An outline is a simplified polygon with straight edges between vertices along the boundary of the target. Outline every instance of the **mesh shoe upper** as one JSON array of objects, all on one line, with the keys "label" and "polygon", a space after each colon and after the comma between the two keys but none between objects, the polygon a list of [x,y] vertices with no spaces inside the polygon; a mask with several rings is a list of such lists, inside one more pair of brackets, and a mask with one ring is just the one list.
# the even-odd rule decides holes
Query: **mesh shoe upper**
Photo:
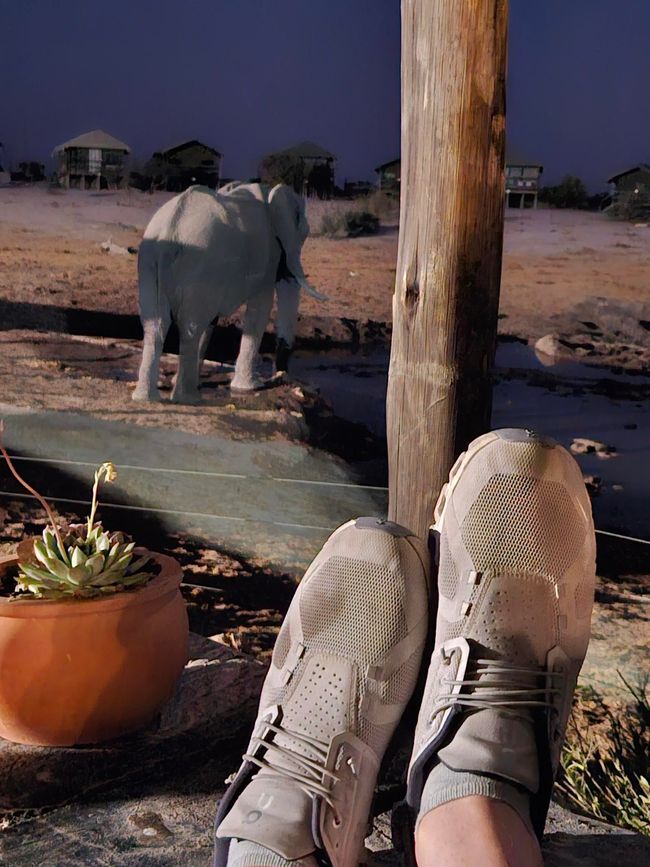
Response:
[{"label": "mesh shoe upper", "polygon": [[[454,767],[461,762],[467,770],[503,776],[539,795],[538,822],[545,810],[564,732],[575,682],[588,642],[595,573],[595,542],[589,501],[578,465],[562,447],[524,431],[505,431],[488,434],[471,444],[454,469],[436,510],[439,535],[439,601],[435,642],[416,733],[414,751],[409,774],[409,801],[417,808],[426,770],[439,758]],[[475,735],[466,742],[454,736],[460,714],[474,717],[463,730]],[[537,744],[534,756],[526,753],[530,726],[534,727]],[[487,707],[497,709],[488,716],[479,712]],[[463,750],[475,751],[465,758]]]},{"label": "mesh shoe upper", "polygon": [[[279,634],[261,697],[259,715],[235,796],[224,798],[216,836],[248,839],[266,846],[289,860],[304,857],[319,848],[325,850],[334,867],[356,867],[381,757],[415,685],[428,626],[427,557],[414,540],[394,525],[378,523],[370,527],[351,522],[335,532],[309,568],[297,590]],[[281,822],[246,821],[256,811],[265,814],[269,792],[282,790]]]}]

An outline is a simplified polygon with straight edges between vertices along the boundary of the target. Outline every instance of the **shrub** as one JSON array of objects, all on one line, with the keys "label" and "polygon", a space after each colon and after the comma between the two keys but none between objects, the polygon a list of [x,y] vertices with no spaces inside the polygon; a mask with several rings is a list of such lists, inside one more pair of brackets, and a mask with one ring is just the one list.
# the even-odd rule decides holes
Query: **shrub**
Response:
[{"label": "shrub", "polygon": [[382,223],[388,220],[397,222],[399,219],[399,208],[400,206],[399,197],[380,190],[375,190],[366,197],[364,202],[366,210],[378,217]]},{"label": "shrub", "polygon": [[374,214],[366,210],[360,211],[348,211],[344,216],[344,223],[348,237],[357,237],[363,235],[370,235],[379,233],[380,222],[378,217]]},{"label": "shrub", "polygon": [[622,191],[618,193],[615,200],[606,210],[607,215],[612,218],[633,221],[645,221],[650,219],[650,191],[643,187],[639,187],[636,191],[634,190]]},{"label": "shrub", "polygon": [[647,679],[635,687],[629,684],[618,672],[633,700],[623,712],[612,710],[594,690],[582,688],[577,691],[562,758],[562,770],[558,780],[558,789],[571,806],[598,819],[650,836],[650,691]]},{"label": "shrub", "polygon": [[261,164],[259,170],[262,181],[272,186],[282,183],[291,187],[298,193],[302,194],[305,182],[303,161],[298,157],[284,153],[266,155]]},{"label": "shrub", "polygon": [[575,176],[567,175],[563,179],[559,185],[543,187],[540,191],[539,196],[539,201],[548,203],[550,205],[559,208],[584,209],[587,207],[588,197],[586,189],[581,179]]},{"label": "shrub", "polygon": [[329,237],[335,237],[343,233],[345,226],[345,215],[340,213],[330,212],[324,214],[321,219],[319,234]]}]

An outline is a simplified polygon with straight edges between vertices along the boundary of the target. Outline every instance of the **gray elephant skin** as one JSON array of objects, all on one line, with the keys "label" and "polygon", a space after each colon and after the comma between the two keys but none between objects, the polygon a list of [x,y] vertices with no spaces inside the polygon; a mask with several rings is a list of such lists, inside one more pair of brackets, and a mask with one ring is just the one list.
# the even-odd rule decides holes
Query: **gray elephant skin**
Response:
[{"label": "gray elephant skin", "polygon": [[132,397],[136,400],[160,400],[157,382],[164,340],[173,318],[179,330],[179,361],[171,398],[177,403],[195,403],[200,400],[199,381],[201,364],[217,317],[229,315],[245,303],[241,344],[231,384],[233,391],[251,391],[265,384],[254,372],[260,343],[270,315],[274,294],[277,294],[277,341],[276,368],[286,370],[295,332],[301,288],[319,299],[324,297],[308,284],[299,258],[309,232],[303,199],[285,184],[269,189],[263,185],[232,183],[216,192],[201,186],[193,186],[161,207],[153,216],[144,233],[138,260],[140,316],[144,333],[143,350],[137,386]]}]

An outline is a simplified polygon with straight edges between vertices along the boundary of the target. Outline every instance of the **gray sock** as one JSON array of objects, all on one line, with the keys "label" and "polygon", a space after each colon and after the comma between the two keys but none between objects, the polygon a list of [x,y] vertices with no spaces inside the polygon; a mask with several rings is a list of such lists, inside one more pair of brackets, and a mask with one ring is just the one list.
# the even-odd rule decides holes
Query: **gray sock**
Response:
[{"label": "gray sock", "polygon": [[427,779],[423,791],[416,826],[428,812],[441,805],[466,796],[480,795],[504,802],[514,808],[532,833],[530,813],[530,795],[520,787],[502,778],[461,771],[454,771],[440,761],[432,770]]},{"label": "gray sock", "polygon": [[288,861],[272,851],[258,844],[247,841],[231,839],[226,867],[317,867],[317,860],[311,856],[297,861]]}]

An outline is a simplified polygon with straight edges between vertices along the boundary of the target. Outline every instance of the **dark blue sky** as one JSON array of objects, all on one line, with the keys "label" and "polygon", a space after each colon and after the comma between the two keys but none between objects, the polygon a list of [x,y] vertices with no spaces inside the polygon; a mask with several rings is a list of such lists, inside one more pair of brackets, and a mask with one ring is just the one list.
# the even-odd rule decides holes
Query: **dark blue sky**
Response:
[{"label": "dark blue sky", "polygon": [[[399,0],[113,0],[0,0],[0,135],[10,160],[47,159],[55,144],[98,126],[131,144],[135,157],[148,157],[151,152],[189,138],[198,138],[224,152],[223,174],[232,177],[253,175],[262,154],[309,138],[338,154],[338,179],[373,176],[372,167],[395,156],[399,149]],[[544,162],[546,183],[570,172],[581,175],[592,189],[602,189],[609,174],[639,160],[650,160],[650,116],[646,92],[650,74],[650,2],[646,0],[511,0],[508,124],[509,141],[517,150]]]}]

